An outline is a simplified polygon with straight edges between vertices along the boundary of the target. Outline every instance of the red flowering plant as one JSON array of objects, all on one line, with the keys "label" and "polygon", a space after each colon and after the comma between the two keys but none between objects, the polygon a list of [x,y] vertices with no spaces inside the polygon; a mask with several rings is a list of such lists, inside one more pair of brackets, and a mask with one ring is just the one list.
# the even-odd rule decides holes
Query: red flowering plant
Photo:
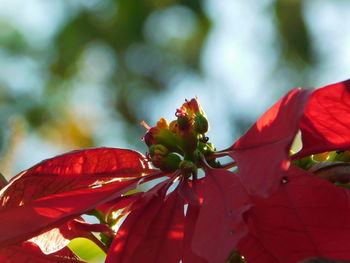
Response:
[{"label": "red flowering plant", "polygon": [[[294,89],[274,105],[240,138],[231,147],[218,152],[206,135],[209,126],[207,118],[197,99],[186,101],[176,112],[176,119],[169,123],[163,118],[152,128],[143,123],[148,130],[143,139],[149,148],[146,156],[131,150],[112,148],[87,149],[67,153],[42,162],[16,176],[9,183],[4,183],[0,195],[0,262],[83,262],[66,245],[75,237],[87,237],[101,247],[107,254],[106,262],[170,262],[198,263],[247,262],[251,263],[296,262],[312,257],[327,257],[337,259],[350,259],[350,191],[347,187],[349,182],[350,114],[350,80],[314,90]],[[293,140],[300,129],[303,148],[295,154],[290,151]],[[81,216],[85,214],[94,215],[101,222],[94,224],[86,222]],[[154,180],[153,187],[143,193],[138,187]],[[229,156],[233,161],[222,165],[220,157]]]}]

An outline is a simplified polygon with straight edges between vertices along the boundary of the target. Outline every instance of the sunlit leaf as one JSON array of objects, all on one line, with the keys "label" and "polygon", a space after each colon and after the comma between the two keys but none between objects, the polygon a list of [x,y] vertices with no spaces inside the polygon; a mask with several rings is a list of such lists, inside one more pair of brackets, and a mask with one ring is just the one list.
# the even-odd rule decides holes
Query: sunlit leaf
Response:
[{"label": "sunlit leaf", "polygon": [[95,149],[81,150],[68,153],[43,161],[35,166],[21,173],[12,179],[7,186],[0,191],[0,202],[3,204],[0,210],[9,207],[20,205],[29,201],[54,194],[93,186],[115,180],[116,178],[135,177],[140,177],[149,171],[149,165],[145,158],[139,153],[135,151],[115,148],[97,148]]},{"label": "sunlit leaf", "polygon": [[[195,227],[201,207],[195,202],[190,202],[188,205],[185,218],[184,229],[184,247],[182,259],[182,263],[206,263],[207,261],[202,258],[194,252],[192,248],[193,238]],[[200,180],[192,181],[192,188],[197,197],[199,202],[203,202],[204,183],[204,179]]]},{"label": "sunlit leaf", "polygon": [[249,203],[249,198],[244,188],[241,184],[239,178],[232,172],[220,169],[207,169],[206,174],[203,196],[204,200],[197,219],[193,236],[192,247],[195,253],[206,259],[209,263],[224,262],[229,256],[232,250],[237,244],[241,238],[247,234],[247,229],[243,219],[243,215],[251,206]]},{"label": "sunlit leaf", "polygon": [[94,262],[99,263],[99,262],[103,262],[106,256],[106,254],[94,243],[90,240],[85,238],[75,238],[69,243],[68,247],[72,250],[82,259],[92,263]]},{"label": "sunlit leaf", "polygon": [[119,230],[111,246],[106,262],[126,262],[130,263],[145,262],[163,262],[178,263],[182,255],[183,244],[184,218],[183,199],[174,191],[165,198],[165,194],[170,184],[166,181],[156,187],[158,191],[150,197],[144,205],[133,211],[130,214],[125,220]]},{"label": "sunlit leaf", "polygon": [[98,188],[77,190],[44,197],[17,207],[3,208],[0,212],[1,223],[0,236],[0,245],[8,245],[23,241],[48,230],[61,225],[66,222],[92,209],[101,204],[114,199],[127,191],[136,187],[139,179],[135,179],[122,182],[116,182]]},{"label": "sunlit leaf", "polygon": [[346,149],[350,147],[350,135],[349,131],[350,125],[350,80],[345,81],[323,87],[314,91],[311,96],[305,109],[304,115],[301,121],[300,127],[302,135],[302,140],[303,148],[294,158],[300,158],[314,153],[318,153],[328,151]]},{"label": "sunlit leaf", "polygon": [[299,122],[303,114],[304,108],[311,93],[311,90],[307,90],[295,89],[286,95],[261,116],[257,122],[230,148],[230,154],[238,164],[238,174],[244,186],[250,194],[267,197],[276,190],[283,175],[288,166],[289,150],[299,127]]},{"label": "sunlit leaf", "polygon": [[268,259],[274,262],[294,263],[310,257],[324,257],[350,260],[350,245],[349,241],[350,231],[350,212],[349,189],[337,186],[297,167],[291,166],[287,173],[288,177],[287,181],[281,186],[277,192],[267,199],[256,199],[254,206],[247,214],[250,236],[241,243],[238,248],[247,259],[249,263],[263,262],[260,258]]},{"label": "sunlit leaf", "polygon": [[39,248],[34,243],[26,242],[21,244],[0,248],[0,261],[3,263],[29,263],[33,262],[38,263],[82,263],[86,262],[81,260],[76,256],[67,248],[60,251],[56,253],[48,255],[43,254]]}]

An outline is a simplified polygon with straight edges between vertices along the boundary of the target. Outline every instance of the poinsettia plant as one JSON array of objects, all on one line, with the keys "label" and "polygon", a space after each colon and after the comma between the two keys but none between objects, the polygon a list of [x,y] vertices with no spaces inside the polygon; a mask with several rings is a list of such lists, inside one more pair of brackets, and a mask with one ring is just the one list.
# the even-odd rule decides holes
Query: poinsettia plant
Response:
[{"label": "poinsettia plant", "polygon": [[[146,156],[132,150],[113,148],[99,148],[74,151],[46,160],[19,174],[7,183],[1,180],[0,205],[0,262],[85,262],[66,246],[71,240],[77,237],[88,238],[97,244],[106,254],[106,263],[147,262],[201,263],[246,262],[252,263],[297,262],[312,257],[322,257],[350,260],[350,190],[347,185],[350,180],[350,79],[315,90],[295,89],[288,93],[259,118],[257,122],[231,146],[223,150],[217,150],[206,135],[209,127],[207,118],[197,99],[186,101],[175,113],[176,118],[171,123],[162,117],[154,128],[142,123],[148,129],[143,138],[148,148]],[[302,148],[296,153],[291,152],[291,146],[299,130],[301,134]],[[89,223],[83,219],[82,215],[92,215],[98,219],[99,223]],[[225,164],[220,157],[228,157],[233,160]]]}]

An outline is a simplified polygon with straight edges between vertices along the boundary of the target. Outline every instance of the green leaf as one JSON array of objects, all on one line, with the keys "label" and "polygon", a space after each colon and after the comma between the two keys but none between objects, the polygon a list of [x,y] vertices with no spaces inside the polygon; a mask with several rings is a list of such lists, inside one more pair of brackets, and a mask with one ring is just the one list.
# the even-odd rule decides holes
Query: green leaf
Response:
[{"label": "green leaf", "polygon": [[69,243],[68,247],[82,259],[90,263],[100,263],[104,262],[106,255],[102,249],[98,247],[95,243],[88,239],[84,238],[75,238]]}]

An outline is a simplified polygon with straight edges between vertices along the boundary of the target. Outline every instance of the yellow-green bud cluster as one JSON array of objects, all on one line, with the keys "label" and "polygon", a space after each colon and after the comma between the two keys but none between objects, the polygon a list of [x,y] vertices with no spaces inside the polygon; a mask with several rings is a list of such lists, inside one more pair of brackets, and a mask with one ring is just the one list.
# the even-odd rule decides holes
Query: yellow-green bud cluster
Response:
[{"label": "yellow-green bud cluster", "polygon": [[208,139],[205,135],[209,128],[209,124],[204,112],[196,99],[193,99],[185,102],[176,112],[177,119],[173,120],[169,125],[166,119],[162,118],[158,121],[156,126],[151,128],[144,124],[148,130],[144,137],[145,142],[149,148],[148,157],[154,166],[165,172],[173,172],[179,169],[185,177],[197,174],[197,168],[200,158],[207,156],[214,151],[214,146],[208,142]]}]

